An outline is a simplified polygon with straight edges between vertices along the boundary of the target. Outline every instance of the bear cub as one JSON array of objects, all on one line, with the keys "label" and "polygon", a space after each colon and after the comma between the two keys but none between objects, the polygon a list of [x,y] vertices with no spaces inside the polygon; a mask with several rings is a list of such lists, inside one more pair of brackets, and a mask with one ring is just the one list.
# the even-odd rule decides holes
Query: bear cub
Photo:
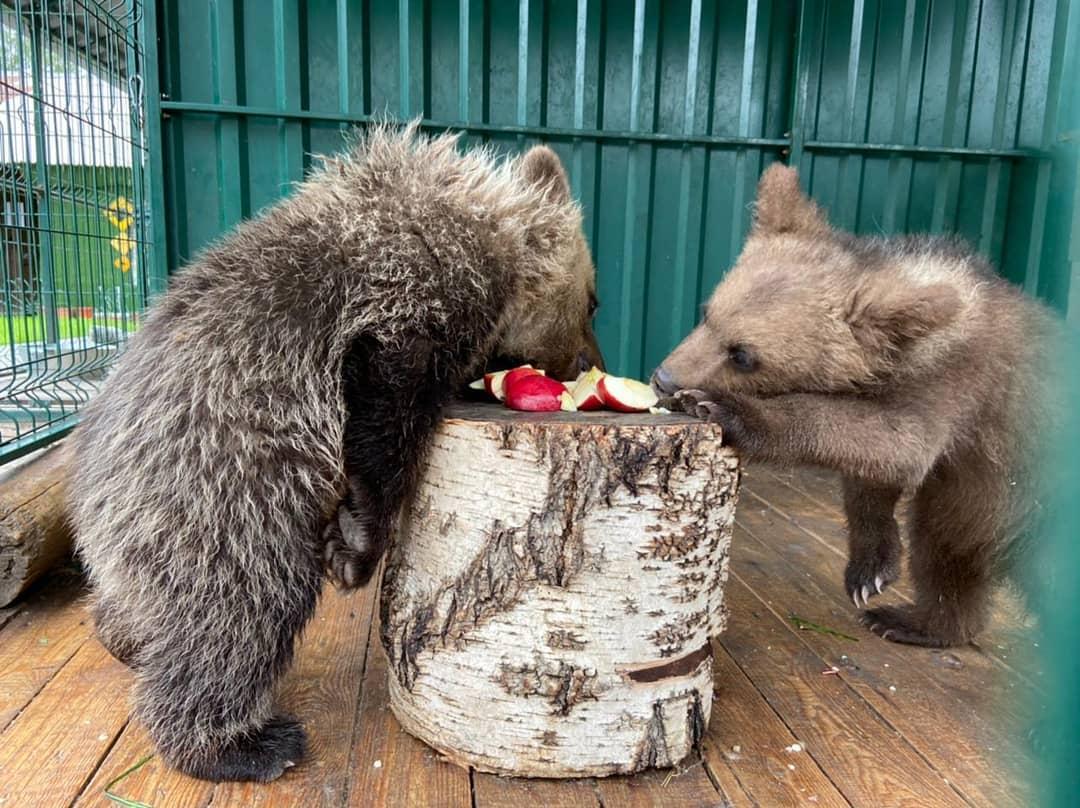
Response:
[{"label": "bear cub", "polygon": [[291,661],[295,639],[311,615],[327,574],[345,588],[365,584],[377,569],[444,403],[495,356],[533,363],[564,380],[601,361],[591,326],[595,302],[595,272],[563,167],[554,152],[540,145],[518,159],[497,163],[489,151],[458,152],[456,137],[425,138],[412,125],[403,131],[376,126],[345,154],[329,159],[288,198],[237,228],[178,274],[129,345],[73,436],[75,455],[68,503],[79,552],[89,572],[96,631],[107,648],[135,670],[135,711],[167,762],[188,774],[211,780],[272,780],[302,758],[305,733],[274,704],[275,685]]},{"label": "bear cub", "polygon": [[661,363],[652,380],[669,405],[722,425],[725,441],[749,461],[815,465],[841,472],[849,537],[849,555],[844,584],[856,607],[863,607],[900,575],[901,544],[894,512],[903,492],[911,491],[909,566],[917,594],[914,606],[867,609],[862,620],[876,634],[897,642],[940,647],[970,642],[985,624],[992,585],[1011,569],[1030,533],[1038,510],[1036,478],[1043,444],[1055,421],[1050,355],[1059,324],[1045,308],[996,275],[985,261],[955,239],[929,237],[864,238],[833,230],[817,205],[800,191],[796,170],[775,163],[761,177],[752,229],[740,257],[708,301],[703,322]]}]

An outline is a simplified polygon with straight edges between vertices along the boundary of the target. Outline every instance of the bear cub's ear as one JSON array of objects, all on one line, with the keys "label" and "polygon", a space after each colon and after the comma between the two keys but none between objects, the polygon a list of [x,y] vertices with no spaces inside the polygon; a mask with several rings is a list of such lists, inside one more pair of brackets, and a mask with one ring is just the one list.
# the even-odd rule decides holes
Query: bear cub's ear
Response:
[{"label": "bear cub's ear", "polygon": [[774,163],[765,170],[759,181],[754,212],[753,231],[754,235],[772,235],[786,233],[798,233],[810,235],[824,235],[831,231],[822,210],[800,189],[798,173],[795,169],[779,163]]},{"label": "bear cub's ear", "polygon": [[521,174],[528,182],[545,187],[549,200],[558,203],[570,202],[571,193],[567,175],[559,156],[550,148],[542,145],[533,147],[521,158]]},{"label": "bear cub's ear", "polygon": [[960,294],[952,285],[944,283],[916,286],[893,279],[881,278],[866,282],[851,295],[846,315],[846,319],[857,341],[870,353],[880,355],[892,354],[913,342],[952,323],[959,314],[961,306]]}]

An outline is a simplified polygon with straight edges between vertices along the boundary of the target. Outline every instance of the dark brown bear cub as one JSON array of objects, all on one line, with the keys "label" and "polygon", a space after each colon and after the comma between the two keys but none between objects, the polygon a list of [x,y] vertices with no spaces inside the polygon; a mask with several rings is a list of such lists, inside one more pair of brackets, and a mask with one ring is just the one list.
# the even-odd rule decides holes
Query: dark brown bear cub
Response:
[{"label": "dark brown bear cub", "polygon": [[193,776],[214,780],[271,780],[301,758],[305,739],[299,724],[276,710],[273,686],[290,663],[295,638],[311,615],[327,568],[342,586],[362,585],[376,569],[444,401],[496,355],[532,362],[565,379],[599,360],[590,322],[595,304],[594,269],[562,166],[552,150],[538,146],[522,158],[497,164],[486,150],[460,154],[454,137],[426,138],[409,129],[376,128],[347,154],[329,160],[288,199],[241,226],[180,273],[136,335],[77,430],[69,503],[79,552],[90,570],[96,628],[105,646],[136,669],[135,710],[168,762]]},{"label": "dark brown bear cub", "polygon": [[741,256],[709,301],[704,320],[654,373],[654,385],[665,394],[677,393],[673,405],[722,425],[725,440],[750,461],[819,465],[842,473],[849,532],[849,559],[844,580],[848,594],[859,607],[898,578],[902,551],[894,509],[904,490],[913,491],[909,563],[917,594],[915,606],[867,609],[863,620],[875,633],[897,642],[944,647],[972,640],[986,622],[989,589],[1009,567],[1037,509],[1034,485],[1040,442],[1052,422],[1050,356],[1057,323],[1044,308],[995,275],[984,261],[955,240],[923,237],[861,238],[832,230],[819,208],[800,191],[795,170],[776,164],[760,180],[754,224]]}]

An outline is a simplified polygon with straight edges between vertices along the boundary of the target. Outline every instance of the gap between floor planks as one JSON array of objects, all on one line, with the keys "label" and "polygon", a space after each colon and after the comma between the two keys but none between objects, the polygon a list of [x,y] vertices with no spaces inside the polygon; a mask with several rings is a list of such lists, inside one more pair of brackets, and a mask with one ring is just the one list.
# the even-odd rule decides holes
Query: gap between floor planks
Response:
[{"label": "gap between floor planks", "polygon": [[[795,472],[755,466],[746,471],[745,496],[739,503],[742,510],[765,507],[821,543],[828,551],[846,561],[847,556],[845,519],[842,509],[839,477],[816,469],[806,469]],[[1042,678],[1042,655],[1034,638],[1034,621],[1014,593],[1005,585],[996,592],[989,623],[972,648],[990,658],[1003,669],[1016,673],[1030,685],[1039,689]],[[915,598],[913,589],[906,575],[887,592],[909,603]],[[906,545],[906,498],[898,507],[898,517]],[[837,578],[836,585],[842,593],[842,578]]]}]

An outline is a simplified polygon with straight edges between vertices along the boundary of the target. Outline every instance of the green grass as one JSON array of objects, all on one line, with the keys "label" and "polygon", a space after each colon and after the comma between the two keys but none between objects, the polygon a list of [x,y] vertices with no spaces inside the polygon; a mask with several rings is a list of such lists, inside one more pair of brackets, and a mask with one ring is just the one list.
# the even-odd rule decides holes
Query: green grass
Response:
[{"label": "green grass", "polygon": [[[0,345],[21,344],[43,342],[46,336],[44,317],[39,315],[36,316],[5,316],[0,333]],[[110,317],[93,319],[66,317],[59,317],[58,322],[61,339],[79,338],[90,335],[94,325],[130,331],[134,331],[137,326],[130,318],[126,320]]]}]

